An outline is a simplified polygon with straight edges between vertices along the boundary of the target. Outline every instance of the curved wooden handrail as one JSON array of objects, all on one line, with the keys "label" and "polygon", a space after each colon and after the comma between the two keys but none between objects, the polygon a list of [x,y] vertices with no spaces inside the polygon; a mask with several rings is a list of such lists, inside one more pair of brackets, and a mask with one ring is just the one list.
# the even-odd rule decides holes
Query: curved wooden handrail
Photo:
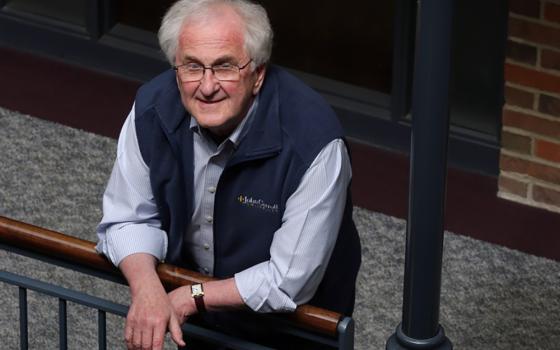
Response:
[{"label": "curved wooden handrail", "polygon": [[[105,257],[95,251],[95,243],[4,217],[0,216],[0,241],[18,248],[35,252],[48,256],[64,260],[76,264],[84,265],[93,269],[120,275],[120,271]],[[309,305],[300,305],[294,313],[282,314],[297,326],[331,336],[336,336],[338,323],[341,319],[341,314]],[[157,272],[162,282],[167,288],[172,289],[185,285],[213,280],[214,278],[169,264],[163,263],[158,265]]]}]

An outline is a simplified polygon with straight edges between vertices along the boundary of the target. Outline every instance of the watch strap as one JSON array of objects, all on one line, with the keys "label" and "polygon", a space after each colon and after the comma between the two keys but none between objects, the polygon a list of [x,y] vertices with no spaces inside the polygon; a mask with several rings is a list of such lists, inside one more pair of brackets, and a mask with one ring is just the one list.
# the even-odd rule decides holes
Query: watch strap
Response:
[{"label": "watch strap", "polygon": [[203,289],[202,284],[193,284],[195,285],[191,285],[191,296],[193,297],[198,313],[205,313],[206,309],[204,301],[204,293]]}]

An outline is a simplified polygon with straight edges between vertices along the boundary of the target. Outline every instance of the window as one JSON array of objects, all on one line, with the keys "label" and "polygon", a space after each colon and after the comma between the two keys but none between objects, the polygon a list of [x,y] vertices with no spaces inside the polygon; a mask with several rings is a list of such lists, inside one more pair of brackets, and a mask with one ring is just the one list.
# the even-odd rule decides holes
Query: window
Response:
[{"label": "window", "polygon": [[354,0],[351,7],[344,5],[338,0],[310,0],[299,2],[268,0],[260,0],[259,2],[267,9],[275,32],[275,43],[273,51],[273,62],[294,69],[386,93],[391,93],[393,1]]}]

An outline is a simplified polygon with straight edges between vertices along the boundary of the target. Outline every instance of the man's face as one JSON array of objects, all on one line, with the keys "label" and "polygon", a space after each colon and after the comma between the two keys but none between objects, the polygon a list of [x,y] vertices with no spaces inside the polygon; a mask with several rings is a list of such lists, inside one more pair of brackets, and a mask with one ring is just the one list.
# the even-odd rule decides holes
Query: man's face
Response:
[{"label": "man's face", "polygon": [[[250,65],[240,71],[240,80],[235,82],[217,80],[211,70],[206,70],[201,81],[195,82],[182,82],[177,79],[183,105],[193,116],[197,121],[199,125],[216,135],[224,137],[228,136],[243,119],[247,112],[264,79],[265,67],[260,67],[253,72]],[[244,37],[243,24],[240,17],[231,9],[224,5],[212,10],[212,14],[202,20],[191,22],[183,26],[180,34],[176,59],[176,65],[195,63],[206,66],[211,66],[216,64],[229,63],[240,66],[244,65],[251,59],[244,47]]]}]

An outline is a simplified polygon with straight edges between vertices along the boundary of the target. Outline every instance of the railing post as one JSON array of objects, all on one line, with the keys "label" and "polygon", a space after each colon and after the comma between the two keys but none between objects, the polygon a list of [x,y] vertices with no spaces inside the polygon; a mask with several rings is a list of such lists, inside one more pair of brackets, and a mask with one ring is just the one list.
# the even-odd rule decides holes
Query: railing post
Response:
[{"label": "railing post", "polygon": [[24,287],[19,287],[19,299],[20,321],[20,349],[24,350],[28,350],[28,330],[27,297],[27,291]]},{"label": "railing post", "polygon": [[340,350],[354,350],[354,320],[350,317],[345,317],[338,323],[338,335],[339,333],[338,340],[339,345],[338,348]]},{"label": "railing post", "polygon": [[106,350],[106,315],[105,311],[101,310],[98,310],[98,338],[99,350]]},{"label": "railing post", "polygon": [[412,128],[409,209],[408,215],[402,322],[387,343],[387,350],[424,349],[433,349],[444,350],[452,349],[452,345],[445,335],[439,323],[439,310],[443,245],[444,212],[447,165],[447,149],[449,126],[449,88],[453,0],[418,0],[417,31],[412,104]]},{"label": "railing post", "polygon": [[60,350],[66,350],[67,348],[67,305],[66,300],[65,300],[61,298],[59,300],[59,344]]}]

